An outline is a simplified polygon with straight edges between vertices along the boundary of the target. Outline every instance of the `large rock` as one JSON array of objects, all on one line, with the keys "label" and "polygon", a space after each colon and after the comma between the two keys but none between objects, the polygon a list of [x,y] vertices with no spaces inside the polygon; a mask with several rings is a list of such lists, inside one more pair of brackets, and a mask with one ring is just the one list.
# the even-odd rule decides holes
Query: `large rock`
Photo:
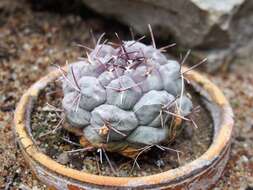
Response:
[{"label": "large rock", "polygon": [[125,24],[129,25],[140,34],[148,34],[147,24],[151,24],[154,31],[155,35],[164,38],[172,35],[179,44],[184,47],[193,49],[196,56],[200,58],[205,57],[209,57],[209,64],[207,64],[209,70],[215,70],[223,63],[229,61],[234,57],[243,57],[251,55],[253,51],[251,38],[253,33],[253,0],[176,0],[126,0],[122,1],[116,0],[82,0],[85,4],[99,13],[108,17],[112,17]]}]

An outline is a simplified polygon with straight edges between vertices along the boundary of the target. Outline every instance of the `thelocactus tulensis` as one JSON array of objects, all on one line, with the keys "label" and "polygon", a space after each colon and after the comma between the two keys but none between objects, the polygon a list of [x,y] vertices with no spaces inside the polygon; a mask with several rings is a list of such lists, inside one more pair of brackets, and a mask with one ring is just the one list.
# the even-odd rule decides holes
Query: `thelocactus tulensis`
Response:
[{"label": "thelocactus tulensis", "polygon": [[186,94],[184,87],[184,80],[182,76],[181,66],[177,61],[168,59],[160,50],[153,46],[144,44],[138,41],[120,41],[119,44],[100,43],[99,40],[95,48],[88,53],[86,59],[68,65],[67,72],[62,75],[62,84],[64,95],[62,103],[67,120],[71,128],[77,128],[82,130],[82,137],[87,145],[97,148],[103,148],[108,151],[117,152],[131,157],[144,147],[148,145],[158,145],[164,143],[173,141],[181,129],[188,115],[192,112],[193,106],[191,99]]}]

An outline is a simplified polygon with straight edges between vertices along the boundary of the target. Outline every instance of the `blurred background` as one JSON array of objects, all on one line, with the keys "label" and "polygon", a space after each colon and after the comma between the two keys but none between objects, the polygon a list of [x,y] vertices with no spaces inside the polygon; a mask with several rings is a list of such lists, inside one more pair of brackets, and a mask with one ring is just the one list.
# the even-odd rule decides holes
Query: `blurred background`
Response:
[{"label": "blurred background", "polygon": [[170,0],[81,0],[0,0],[0,189],[46,189],[43,185],[35,178],[25,163],[15,143],[11,129],[13,116],[16,104],[24,91],[34,82],[51,70],[51,63],[64,65],[66,60],[70,62],[75,61],[85,53],[74,45],[78,43],[92,47],[93,41],[93,35],[97,38],[105,31],[106,37],[113,40],[116,31],[122,39],[127,40],[145,35],[144,43],[150,44],[151,40],[147,25],[151,24],[158,48],[173,43],[178,44],[166,52],[180,61],[187,50],[191,48],[192,52],[187,64],[191,65],[197,63],[205,57],[209,60],[200,67],[201,71],[221,88],[230,101],[235,113],[235,137],[229,162],[222,178],[214,189],[219,190],[253,190],[253,63],[253,0],[180,0],[176,1]]}]

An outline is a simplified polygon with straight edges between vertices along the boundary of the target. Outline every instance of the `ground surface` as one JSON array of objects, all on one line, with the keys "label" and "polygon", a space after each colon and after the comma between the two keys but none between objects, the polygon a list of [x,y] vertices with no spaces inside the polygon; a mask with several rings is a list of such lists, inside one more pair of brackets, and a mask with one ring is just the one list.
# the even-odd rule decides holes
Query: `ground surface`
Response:
[{"label": "ground surface", "polygon": [[[74,42],[86,44],[91,44],[91,39],[89,35],[90,28],[93,28],[95,34],[100,34],[104,31],[113,31],[122,30],[115,26],[113,27],[105,21],[95,17],[83,18],[82,20],[79,16],[69,15],[62,16],[58,14],[43,12],[33,12],[24,0],[15,0],[11,1],[5,0],[1,0],[0,3],[0,164],[0,189],[45,189],[45,187],[32,176],[14,142],[12,131],[12,127],[13,113],[15,106],[23,92],[36,80],[47,73],[52,69],[51,62],[59,64],[63,64],[67,58],[70,62],[80,56],[80,51],[73,46]],[[227,73],[219,73],[207,76],[221,87],[226,95],[230,100],[235,113],[235,138],[233,142],[231,157],[223,177],[218,183],[215,189],[224,190],[245,189],[249,190],[253,189],[253,92],[253,63],[233,65]]]}]

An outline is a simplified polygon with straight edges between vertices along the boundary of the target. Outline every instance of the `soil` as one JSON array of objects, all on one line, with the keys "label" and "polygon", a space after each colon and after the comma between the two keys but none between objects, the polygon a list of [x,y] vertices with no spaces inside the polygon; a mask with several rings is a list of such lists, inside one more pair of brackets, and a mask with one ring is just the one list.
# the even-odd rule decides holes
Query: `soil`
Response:
[{"label": "soil", "polygon": [[[87,17],[70,13],[66,14],[49,12],[40,10],[33,10],[28,2],[24,0],[1,0],[0,3],[0,164],[0,189],[5,189],[44,190],[47,188],[33,176],[31,171],[24,161],[20,151],[16,145],[12,131],[13,115],[17,102],[26,89],[33,83],[41,77],[47,74],[52,68],[50,64],[52,62],[63,65],[66,60],[75,61],[80,56],[81,52],[77,48],[73,47],[73,42],[83,43],[89,47],[92,43],[89,33],[91,27],[96,37],[105,31],[117,32],[126,37],[123,39],[129,39],[121,26],[100,18],[94,15]],[[220,87],[230,101],[235,113],[235,123],[234,138],[231,152],[231,156],[223,175],[214,188],[214,190],[248,190],[253,189],[253,91],[253,63],[242,62],[234,64],[230,66],[228,72],[217,72],[214,74],[204,74]],[[180,58],[180,53],[175,56]]]},{"label": "soil", "polygon": [[[91,151],[81,151],[82,147],[79,143],[79,138],[67,131],[63,126],[66,122],[60,122],[63,117],[64,113],[61,112],[62,89],[59,83],[54,82],[50,84],[43,90],[41,92],[31,115],[31,124],[32,134],[35,141],[40,150],[52,158],[61,163],[75,169],[98,175],[121,176],[142,176],[149,175],[169,170],[183,165],[197,158],[205,152],[209,146],[211,142],[213,131],[212,119],[208,112],[205,108],[198,94],[192,90],[186,92],[191,92],[191,96],[193,97],[193,104],[200,107],[200,112],[193,118],[198,127],[197,130],[191,123],[186,123],[183,131],[172,144],[162,145],[166,149],[162,149],[158,147],[151,147],[149,151],[146,151],[137,158],[139,159],[130,159],[116,153],[105,153],[101,154],[95,150]],[[108,162],[105,156],[108,156],[109,160]],[[110,166],[109,162],[111,163],[112,167]]]}]

